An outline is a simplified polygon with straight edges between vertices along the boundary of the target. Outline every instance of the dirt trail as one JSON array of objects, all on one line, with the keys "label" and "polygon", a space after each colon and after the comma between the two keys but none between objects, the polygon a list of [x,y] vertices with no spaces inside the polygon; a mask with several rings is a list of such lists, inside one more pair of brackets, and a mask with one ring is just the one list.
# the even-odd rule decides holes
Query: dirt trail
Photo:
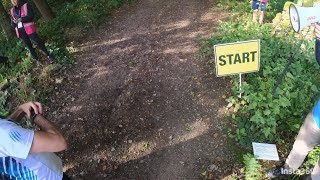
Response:
[{"label": "dirt trail", "polygon": [[59,124],[70,143],[70,149],[61,155],[64,159],[65,171],[75,179],[149,179],[153,180],[182,179],[203,179],[202,173],[206,171],[211,172],[210,179],[220,179],[230,172],[232,161],[231,153],[227,147],[227,136],[224,128],[226,121],[224,111],[225,102],[222,97],[229,91],[225,81],[210,74],[211,70],[206,63],[197,58],[199,47],[199,36],[210,36],[214,30],[218,20],[227,15],[214,9],[215,2],[211,0],[139,0],[129,5],[125,5],[114,14],[112,19],[98,28],[79,45],[79,53],[77,63],[67,74],[61,84],[57,84],[56,92],[49,106],[54,120]]}]

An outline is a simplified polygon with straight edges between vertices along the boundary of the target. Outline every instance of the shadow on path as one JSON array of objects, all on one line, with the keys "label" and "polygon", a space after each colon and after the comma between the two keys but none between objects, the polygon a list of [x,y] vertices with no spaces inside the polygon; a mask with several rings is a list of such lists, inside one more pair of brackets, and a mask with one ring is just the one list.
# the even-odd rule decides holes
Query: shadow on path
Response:
[{"label": "shadow on path", "polygon": [[55,109],[53,118],[58,121],[70,143],[70,149],[62,154],[66,171],[76,179],[202,179],[201,175],[210,164],[215,178],[221,178],[231,170],[232,153],[227,150],[226,119],[224,109],[225,102],[222,96],[228,94],[228,88],[224,79],[215,78],[206,62],[200,61],[197,57],[200,36],[208,37],[213,33],[218,20],[227,15],[212,8],[216,5],[213,0],[139,0],[133,4],[125,6],[115,13],[112,20],[97,29],[79,45],[78,59],[77,63],[71,71],[67,73],[62,85],[57,86],[57,92],[50,109]]}]

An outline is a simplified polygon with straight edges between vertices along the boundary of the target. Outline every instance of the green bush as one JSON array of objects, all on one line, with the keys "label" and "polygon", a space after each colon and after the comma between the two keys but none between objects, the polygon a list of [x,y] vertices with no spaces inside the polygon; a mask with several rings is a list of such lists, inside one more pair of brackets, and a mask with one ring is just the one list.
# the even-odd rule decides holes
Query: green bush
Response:
[{"label": "green bush", "polygon": [[[223,22],[218,26],[219,35],[203,41],[203,53],[213,58],[213,45],[217,44],[256,39],[261,39],[261,67],[259,72],[244,75],[242,98],[238,98],[239,92],[239,81],[238,76],[231,76],[233,94],[226,100],[234,106],[235,113],[233,117],[238,128],[234,136],[241,144],[249,145],[252,141],[265,142],[277,142],[290,141],[297,132],[305,117],[315,102],[319,92],[318,88],[320,83],[319,74],[319,66],[316,62],[314,56],[314,41],[305,39],[299,40],[291,33],[286,32],[284,36],[278,36],[272,32],[274,31],[272,24],[259,25],[251,22],[251,14],[243,13],[241,16],[233,17],[227,22]],[[272,91],[278,78],[288,62],[290,56],[293,62],[278,89],[275,96],[272,98]]]}]

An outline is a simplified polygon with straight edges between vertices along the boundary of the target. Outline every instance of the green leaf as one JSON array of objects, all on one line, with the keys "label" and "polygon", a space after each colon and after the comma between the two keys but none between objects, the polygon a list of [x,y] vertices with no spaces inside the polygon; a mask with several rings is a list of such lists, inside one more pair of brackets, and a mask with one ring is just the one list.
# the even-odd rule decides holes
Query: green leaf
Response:
[{"label": "green leaf", "polygon": [[289,72],[285,75],[289,78],[294,79],[293,75]]},{"label": "green leaf", "polygon": [[236,104],[234,110],[234,112],[237,112],[240,108],[240,104]]},{"label": "green leaf", "polygon": [[247,129],[243,128],[241,129],[240,130],[241,135],[242,134],[246,134],[246,130]]},{"label": "green leaf", "polygon": [[267,139],[270,134],[270,130],[271,131],[269,127],[264,129],[263,130],[264,134]]},{"label": "green leaf", "polygon": [[279,114],[280,112],[280,110],[279,106],[274,106],[273,109],[274,114]]},{"label": "green leaf", "polygon": [[279,102],[281,106],[286,107],[290,106],[291,104],[289,100],[287,98],[283,97],[284,98],[279,99]]},{"label": "green leaf", "polygon": [[268,109],[264,111],[264,115],[265,115],[267,116],[271,114],[271,111]]},{"label": "green leaf", "polygon": [[318,90],[316,86],[314,85],[312,85],[311,88],[312,91],[317,92],[318,92]]},{"label": "green leaf", "polygon": [[295,129],[299,129],[300,128],[300,124],[295,124],[294,127]]}]

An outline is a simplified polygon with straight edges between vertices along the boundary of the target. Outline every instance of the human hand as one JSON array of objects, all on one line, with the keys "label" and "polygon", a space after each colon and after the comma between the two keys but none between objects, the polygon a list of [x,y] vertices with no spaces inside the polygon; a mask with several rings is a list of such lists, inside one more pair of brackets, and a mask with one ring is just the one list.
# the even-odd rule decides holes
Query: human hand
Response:
[{"label": "human hand", "polygon": [[320,24],[316,23],[315,28],[315,34],[317,39],[320,39]]},{"label": "human hand", "polygon": [[27,117],[30,118],[31,118],[31,111],[33,110],[35,114],[41,114],[43,113],[43,109],[41,103],[37,102],[33,102],[31,101],[27,103],[25,103],[19,106],[19,109],[23,111],[25,114],[26,112]]}]

